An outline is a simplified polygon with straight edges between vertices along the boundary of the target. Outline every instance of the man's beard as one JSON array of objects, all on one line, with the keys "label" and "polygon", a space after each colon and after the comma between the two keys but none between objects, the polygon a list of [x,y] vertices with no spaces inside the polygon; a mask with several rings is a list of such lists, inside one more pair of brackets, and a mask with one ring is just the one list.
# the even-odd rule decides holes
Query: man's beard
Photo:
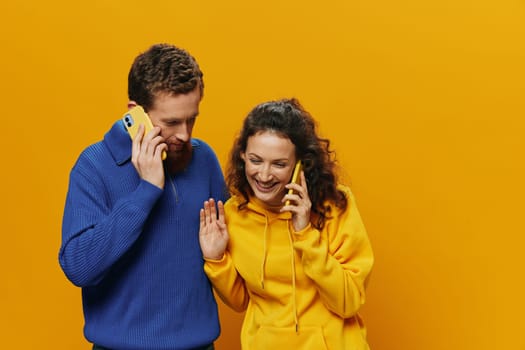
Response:
[{"label": "man's beard", "polygon": [[191,141],[185,143],[182,150],[178,152],[168,153],[165,163],[167,171],[170,175],[174,175],[186,169],[192,158],[192,148]]}]

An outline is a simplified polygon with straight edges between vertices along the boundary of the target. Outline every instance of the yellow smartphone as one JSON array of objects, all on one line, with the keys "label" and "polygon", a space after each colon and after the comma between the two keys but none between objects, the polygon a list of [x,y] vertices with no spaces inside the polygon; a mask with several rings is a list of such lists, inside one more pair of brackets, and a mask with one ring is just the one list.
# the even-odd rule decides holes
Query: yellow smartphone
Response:
[{"label": "yellow smartphone", "polygon": [[[147,114],[141,106],[135,106],[125,113],[122,119],[129,134],[132,140],[138,132],[138,128],[140,124],[144,124],[145,130],[144,135],[153,129],[152,122]],[[162,151],[162,160],[165,160],[167,156],[166,151]]]},{"label": "yellow smartphone", "polygon": [[[296,183],[297,185],[300,181],[300,175],[302,167],[302,165],[301,160],[298,160],[295,165],[291,180],[291,183]],[[293,193],[293,189],[289,189],[288,192],[288,194],[292,194]],[[290,203],[290,201],[288,199],[285,203],[285,205],[289,205]]]}]

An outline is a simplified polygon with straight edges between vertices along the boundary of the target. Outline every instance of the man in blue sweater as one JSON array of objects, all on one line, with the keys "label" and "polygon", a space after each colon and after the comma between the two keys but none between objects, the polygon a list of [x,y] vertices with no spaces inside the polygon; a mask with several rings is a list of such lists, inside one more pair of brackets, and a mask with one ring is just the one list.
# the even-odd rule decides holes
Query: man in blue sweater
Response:
[{"label": "man in blue sweater", "polygon": [[[157,44],[138,56],[133,63],[128,76],[129,109],[139,104],[147,112],[155,128],[146,134],[142,125],[132,142],[121,119],[117,120],[101,141],[86,148],[81,154],[71,171],[63,219],[62,242],[59,254],[59,262],[68,279],[81,288],[85,322],[84,333],[87,340],[93,343],[93,349],[131,350],[164,349],[213,349],[213,343],[220,333],[217,306],[210,284],[203,270],[203,260],[198,240],[199,224],[199,211],[204,201],[210,198],[226,199],[227,195],[220,165],[214,152],[205,142],[191,137],[204,88],[201,70],[193,57],[184,50],[168,44]],[[163,151],[167,151],[167,158],[163,161]]]}]

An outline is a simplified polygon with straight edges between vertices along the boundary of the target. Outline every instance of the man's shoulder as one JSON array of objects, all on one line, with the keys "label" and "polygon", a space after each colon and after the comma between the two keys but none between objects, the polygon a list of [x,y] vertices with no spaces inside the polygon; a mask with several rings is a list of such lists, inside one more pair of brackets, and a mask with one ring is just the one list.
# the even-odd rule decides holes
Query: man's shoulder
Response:
[{"label": "man's shoulder", "polygon": [[191,141],[192,146],[194,155],[201,156],[203,156],[207,158],[211,157],[212,158],[217,159],[217,156],[214,150],[208,143],[201,139],[196,138],[192,138]]},{"label": "man's shoulder", "polygon": [[85,165],[90,164],[95,167],[100,166],[104,167],[108,164],[105,162],[110,162],[115,163],[114,155],[111,149],[112,143],[119,142],[115,140],[114,132],[115,124],[104,136],[103,139],[97,141],[85,147],[80,154],[77,160],[76,165]]},{"label": "man's shoulder", "polygon": [[213,153],[214,153],[213,149],[211,147],[208,143],[201,139],[197,138],[192,138],[191,140],[191,144],[194,150],[199,150],[201,149],[205,151],[210,151]]},{"label": "man's shoulder", "polygon": [[104,154],[107,153],[107,147],[105,147],[103,139],[89,145],[83,149],[78,158],[79,161],[83,160],[87,161],[99,158],[100,157]]}]

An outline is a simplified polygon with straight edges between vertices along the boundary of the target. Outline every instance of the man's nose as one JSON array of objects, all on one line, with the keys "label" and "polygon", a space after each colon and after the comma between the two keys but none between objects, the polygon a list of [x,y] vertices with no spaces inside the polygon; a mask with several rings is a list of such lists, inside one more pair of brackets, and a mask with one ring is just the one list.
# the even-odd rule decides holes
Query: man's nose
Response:
[{"label": "man's nose", "polygon": [[181,124],[177,129],[176,134],[175,134],[177,138],[178,139],[184,142],[186,142],[189,140],[190,136],[190,129],[187,124],[188,123],[181,123]]}]

